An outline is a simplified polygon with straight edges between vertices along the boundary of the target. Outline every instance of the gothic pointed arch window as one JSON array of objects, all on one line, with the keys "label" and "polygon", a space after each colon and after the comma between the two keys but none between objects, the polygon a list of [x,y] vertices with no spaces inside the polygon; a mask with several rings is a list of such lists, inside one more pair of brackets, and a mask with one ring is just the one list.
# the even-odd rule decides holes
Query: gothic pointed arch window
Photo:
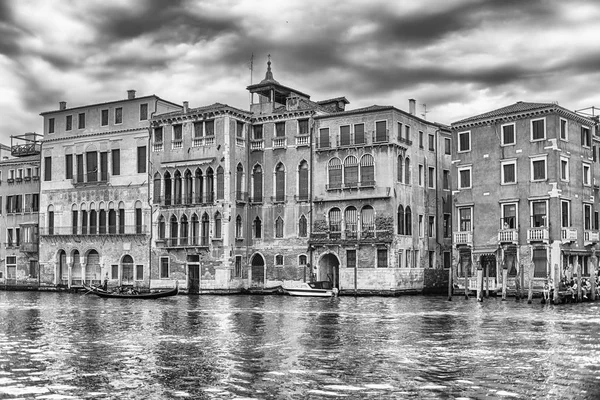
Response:
[{"label": "gothic pointed arch window", "polygon": [[174,174],[174,204],[182,204],[182,178],[180,170],[176,170]]},{"label": "gothic pointed arch window", "polygon": [[298,196],[300,201],[307,201],[309,196],[309,171],[308,164],[306,160],[302,160],[299,165],[298,172]]},{"label": "gothic pointed arch window", "polygon": [[307,220],[305,216],[303,215],[302,215],[299,220],[299,233],[298,231],[299,237],[307,237]]},{"label": "gothic pointed arch window", "polygon": [[243,238],[242,223],[242,219],[240,215],[239,214],[236,218],[235,230],[235,234],[236,238],[241,239]]},{"label": "gothic pointed arch window", "polygon": [[262,238],[262,223],[261,219],[257,216],[254,221],[253,225],[254,229],[254,237],[258,239]]},{"label": "gothic pointed arch window", "polygon": [[222,218],[220,213],[216,211],[214,218],[214,238],[219,239],[221,238],[222,234]]},{"label": "gothic pointed arch window", "polygon": [[180,220],[180,245],[187,245],[188,243],[188,230],[189,226],[188,223],[188,219],[186,215],[183,215]]},{"label": "gothic pointed arch window", "polygon": [[192,204],[193,190],[194,183],[191,171],[187,168],[184,175],[184,203],[187,204]]},{"label": "gothic pointed arch window", "polygon": [[275,237],[278,238],[283,238],[284,234],[284,222],[282,217],[280,216],[278,216],[275,222]]},{"label": "gothic pointed arch window", "polygon": [[341,188],[342,184],[342,167],[341,160],[335,156],[334,158],[330,159],[328,163],[328,188]]},{"label": "gothic pointed arch window", "polygon": [[197,168],[195,172],[194,183],[194,192],[195,194],[194,199],[194,203],[197,204],[202,204],[204,199],[203,193],[204,189],[204,177],[201,169]]},{"label": "gothic pointed arch window", "polygon": [[244,169],[242,164],[238,163],[236,170],[236,200],[242,201],[245,200],[244,197]]},{"label": "gothic pointed arch window", "polygon": [[404,180],[404,158],[400,155],[398,156],[397,171],[397,178],[398,182],[402,183]]},{"label": "gothic pointed arch window", "polygon": [[199,221],[198,217],[196,213],[194,213],[191,218],[191,242],[194,246],[199,244]]},{"label": "gothic pointed arch window", "polygon": [[165,238],[166,232],[165,219],[163,215],[160,215],[158,219],[158,237],[160,240],[164,240]]},{"label": "gothic pointed arch window", "polygon": [[343,179],[345,187],[356,187],[358,183],[358,161],[356,157],[351,155],[347,157],[344,161],[344,167],[343,171],[344,179]]},{"label": "gothic pointed arch window", "polygon": [[397,217],[397,233],[400,235],[404,235],[405,227],[404,218],[405,216],[404,211],[404,207],[401,205],[398,206]]},{"label": "gothic pointed arch window", "polygon": [[281,162],[276,165],[275,171],[275,202],[285,202],[285,166]]},{"label": "gothic pointed arch window", "polygon": [[215,202],[214,201],[214,174],[213,170],[210,166],[207,170],[206,176],[206,180],[205,184],[206,188],[206,202],[211,203]]},{"label": "gothic pointed arch window", "polygon": [[259,203],[263,202],[263,193],[262,189],[263,181],[263,173],[261,165],[256,165],[253,170],[252,178],[253,182],[252,202]]},{"label": "gothic pointed arch window", "polygon": [[405,184],[409,184],[411,183],[410,170],[410,158],[408,157],[406,157],[404,163],[405,163],[404,172],[405,176],[404,181]]},{"label": "gothic pointed arch window", "polygon": [[360,181],[362,186],[375,186],[374,161],[372,154],[365,154],[361,157],[360,164]]},{"label": "gothic pointed arch window", "polygon": [[178,238],[177,240],[178,234],[178,221],[176,216],[172,215],[170,219],[170,241],[169,245],[172,246],[176,246],[178,243]]},{"label": "gothic pointed arch window", "polygon": [[218,166],[216,176],[217,185],[216,183],[217,188],[216,193],[217,191],[217,199],[221,200],[224,199],[224,170],[222,166]]},{"label": "gothic pointed arch window", "polygon": [[161,194],[162,185],[161,184],[162,179],[160,174],[157,171],[154,176],[153,183],[153,203],[156,204],[160,204],[162,199]]},{"label": "gothic pointed arch window", "polygon": [[405,211],[405,235],[412,235],[412,217],[411,210],[410,206],[406,206]]},{"label": "gothic pointed arch window", "polygon": [[172,187],[172,183],[171,176],[169,172],[170,171],[166,171],[164,175],[164,204],[167,205],[171,205]]},{"label": "gothic pointed arch window", "polygon": [[111,204],[109,209],[108,216],[108,230],[109,234],[116,234],[117,228],[117,217],[116,212],[114,208],[114,205]]},{"label": "gothic pointed arch window", "polygon": [[201,227],[201,236],[200,245],[205,246],[207,246],[209,242],[209,235],[210,225],[209,217],[207,213],[202,214]]}]

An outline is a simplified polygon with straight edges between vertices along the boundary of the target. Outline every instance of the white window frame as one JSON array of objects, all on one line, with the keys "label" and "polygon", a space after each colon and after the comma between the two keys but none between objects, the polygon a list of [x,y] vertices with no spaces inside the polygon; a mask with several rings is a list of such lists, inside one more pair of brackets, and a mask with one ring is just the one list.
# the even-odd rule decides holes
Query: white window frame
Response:
[{"label": "white window frame", "polygon": [[582,162],[582,181],[584,186],[591,186],[592,181],[591,180],[591,165],[588,163],[584,162],[583,164]]},{"label": "white window frame", "polygon": [[424,237],[425,233],[424,232],[424,215],[422,214],[418,214],[418,228],[419,232],[418,233],[420,238]]},{"label": "white window frame", "polygon": [[[516,145],[516,124],[514,123],[507,123],[509,124],[505,124],[501,125],[501,140],[502,146],[505,146]],[[513,130],[514,140],[512,143],[505,143],[504,140],[504,127],[508,127],[506,126],[513,126]]]},{"label": "white window frame", "polygon": [[[110,122],[110,110],[108,109],[101,109],[100,112],[100,124],[102,127],[109,126]],[[105,124],[102,123],[102,114],[105,110],[107,113],[107,123]]]},{"label": "white window frame", "polygon": [[519,204],[516,202],[508,202],[504,203],[501,203],[501,217],[503,222],[506,217],[505,212],[505,207],[508,206],[515,206],[515,227],[518,227],[519,223]]},{"label": "white window frame", "polygon": [[[542,182],[547,180],[548,178],[548,170],[547,155],[542,155],[540,156],[530,156],[530,178],[531,182]],[[534,179],[534,175],[533,177],[534,172],[533,163],[536,161],[544,161],[544,178],[542,179]]]},{"label": "white window frame", "polygon": [[[474,209],[473,211],[473,206],[460,206],[462,207],[457,207],[457,228],[459,232],[472,232],[473,230],[473,215]],[[461,215],[460,211],[463,209],[468,209],[470,218],[469,220],[470,226],[470,230],[466,231],[461,231]]]},{"label": "white window frame", "polygon": [[[114,125],[119,125],[123,124],[124,112],[122,105],[121,107],[115,107],[114,110],[114,115],[113,122],[114,120]],[[117,109],[121,109],[121,122],[117,122]],[[110,114],[109,117],[110,119]]]},{"label": "white window frame", "polygon": [[[547,128],[546,119],[544,116],[543,118],[539,118],[533,119],[530,122],[530,141],[534,142],[539,141],[546,140],[547,134]],[[533,138],[533,134],[534,130],[533,129],[533,123],[537,121],[543,121],[543,130],[544,134],[542,138],[535,139]]]},{"label": "white window frame", "polygon": [[[376,137],[377,131],[377,124],[380,122],[385,122],[386,130],[386,135],[389,141],[389,131],[388,120],[386,119],[382,119],[384,120],[375,120],[374,123],[374,131],[373,129],[374,138]],[[365,135],[365,139],[366,141],[366,137]]]},{"label": "white window frame", "polygon": [[[561,228],[566,228],[571,227],[572,222],[571,209],[571,202],[568,200],[561,200],[560,205],[560,224]],[[563,204],[567,204],[568,217],[567,226],[563,225],[563,216],[562,214]]]},{"label": "white window frame", "polygon": [[[472,166],[468,165],[470,166],[467,166],[457,167],[458,177],[458,189],[471,189],[472,187],[473,181],[472,170]],[[469,172],[470,179],[469,186],[463,186],[462,180],[461,177],[461,172],[468,170]]]},{"label": "white window frame", "polygon": [[[560,118],[559,121],[559,139],[564,141],[568,141],[568,120],[564,118]],[[561,130],[562,126],[562,121],[566,122],[565,123],[565,136],[563,139]]]},{"label": "white window frame", "polygon": [[[279,253],[277,254],[275,254],[273,260],[273,265],[276,266],[284,266],[285,264],[285,259],[283,254]],[[283,263],[279,264],[277,263],[277,259],[280,255],[282,262]]]},{"label": "white window frame", "polygon": [[581,146],[585,148],[591,148],[593,139],[592,138],[592,131],[590,127],[585,125],[582,125],[580,130],[587,129],[589,133],[589,143],[586,145],[585,146],[582,142]]},{"label": "white window frame", "polygon": [[418,186],[423,187],[424,187],[425,181],[424,170],[424,166],[423,164],[419,164],[419,175],[418,180],[419,178],[418,185]]},{"label": "white window frame", "polygon": [[[582,227],[584,230],[594,230],[594,223],[593,225],[594,219],[594,212],[593,205],[590,203],[583,203],[583,207],[582,212],[583,212],[582,219]],[[585,229],[586,219],[585,212],[586,208],[589,208],[590,212],[589,225],[590,229]]]},{"label": "white window frame", "polygon": [[[463,153],[471,151],[471,131],[464,131],[462,132],[458,132],[457,137],[457,153]],[[468,134],[469,139],[468,144],[469,142],[468,149],[462,149],[460,148],[461,144],[461,135],[465,135],[463,134]]]},{"label": "white window frame", "polygon": [[[560,159],[559,171],[560,175],[560,180],[565,182],[569,182],[570,171],[569,158],[565,156],[561,156]],[[562,165],[564,161],[566,164],[566,177],[563,177],[563,174]]]},{"label": "white window frame", "polygon": [[533,215],[534,217],[533,211],[533,207],[534,203],[543,202],[545,203],[545,212],[546,210],[545,217],[545,221],[544,225],[541,226],[547,228],[549,227],[548,214],[549,214],[548,201],[547,199],[541,199],[539,200],[530,200],[529,203],[530,219],[529,224],[532,229],[533,227]]},{"label": "white window frame", "polygon": [[[501,185],[513,185],[517,184],[518,180],[517,175],[517,159],[512,159],[510,160],[503,160],[501,163]],[[507,165],[514,165],[514,182],[506,182],[505,177],[504,170],[504,166],[506,166]]]},{"label": "white window frame", "polygon": [[[166,257],[164,256],[159,258],[159,279],[169,279],[171,275],[170,272],[170,257]],[[162,261],[163,259],[167,259],[167,276],[163,277],[162,274]]]}]

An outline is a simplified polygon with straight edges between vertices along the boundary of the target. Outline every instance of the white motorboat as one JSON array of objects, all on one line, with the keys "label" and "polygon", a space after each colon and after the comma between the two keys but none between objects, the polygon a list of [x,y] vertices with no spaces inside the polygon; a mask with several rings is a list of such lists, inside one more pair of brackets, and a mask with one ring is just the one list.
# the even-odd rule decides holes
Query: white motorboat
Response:
[{"label": "white motorboat", "polygon": [[334,287],[330,281],[317,281],[315,282],[306,282],[294,285],[293,287],[283,287],[284,292],[285,292],[292,296],[331,297],[337,295],[338,289]]}]

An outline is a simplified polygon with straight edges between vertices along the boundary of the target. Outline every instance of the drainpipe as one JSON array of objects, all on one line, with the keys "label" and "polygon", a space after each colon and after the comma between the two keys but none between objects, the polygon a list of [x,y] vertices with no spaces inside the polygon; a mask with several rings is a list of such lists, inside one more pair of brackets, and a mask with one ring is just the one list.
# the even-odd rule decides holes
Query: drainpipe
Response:
[{"label": "drainpipe", "polygon": [[148,124],[148,143],[147,152],[148,156],[147,163],[147,168],[148,184],[147,182],[148,191],[147,196],[148,200],[148,204],[150,208],[149,235],[148,254],[149,255],[148,262],[149,269],[148,272],[148,290],[150,290],[151,284],[152,253],[153,227],[153,212],[152,197],[150,190],[151,170],[152,163],[150,159],[151,151],[151,144],[152,134],[151,121],[157,110],[158,98],[155,98],[155,104],[154,111],[151,112]]},{"label": "drainpipe", "polygon": [[[310,172],[309,176],[310,180],[309,191],[309,224],[310,228],[309,241],[310,243],[310,236],[312,235],[313,223],[313,188],[314,182],[313,178],[314,172],[314,155],[313,143],[314,127],[315,122],[313,117],[311,116],[309,120],[309,124],[310,128],[309,143],[310,152],[309,156],[310,164]],[[313,248],[311,243],[308,247],[309,252],[310,268],[308,272],[310,274],[312,274],[313,265]],[[304,281],[306,283],[306,268],[305,266]]]},{"label": "drainpipe", "polygon": [[[38,290],[40,289],[41,283],[41,278],[40,255],[40,212],[41,206],[40,208],[41,202],[41,185],[42,177],[38,175],[38,232],[37,237],[38,235],[37,241],[38,239],[37,248],[37,258],[38,266],[37,264],[38,274]],[[38,170],[41,176],[41,165],[43,141],[40,141],[39,167]]]},{"label": "drainpipe", "polygon": [[[245,187],[247,196],[246,201],[244,206],[246,209],[246,224],[245,257],[245,264],[247,269],[250,265],[248,258],[249,252],[249,248],[251,237],[251,232],[250,228],[251,224],[250,219],[250,187],[251,168],[250,153],[250,141],[252,124],[248,124],[248,128],[246,134],[247,169]],[[251,281],[246,283],[249,289],[251,285]],[[234,238],[234,244],[236,243],[235,236]],[[235,229],[234,231],[234,237],[235,235]],[[243,277],[243,271],[241,276]]]}]

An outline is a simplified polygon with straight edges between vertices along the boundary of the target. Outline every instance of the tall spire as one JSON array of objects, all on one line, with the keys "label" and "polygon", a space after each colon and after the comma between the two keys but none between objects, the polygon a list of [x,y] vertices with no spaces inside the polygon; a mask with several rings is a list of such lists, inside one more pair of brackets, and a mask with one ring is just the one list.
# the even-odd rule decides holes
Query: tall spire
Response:
[{"label": "tall spire", "polygon": [[269,53],[268,55],[267,70],[265,78],[265,80],[274,80],[272,71],[271,70],[271,57]]}]

